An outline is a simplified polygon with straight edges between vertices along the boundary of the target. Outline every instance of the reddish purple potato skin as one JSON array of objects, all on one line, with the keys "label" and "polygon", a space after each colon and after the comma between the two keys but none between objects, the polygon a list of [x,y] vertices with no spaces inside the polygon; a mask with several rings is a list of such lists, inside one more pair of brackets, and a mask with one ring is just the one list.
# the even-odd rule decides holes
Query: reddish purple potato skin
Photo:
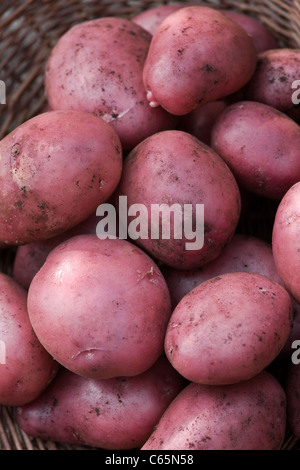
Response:
[{"label": "reddish purple potato skin", "polygon": [[234,93],[242,88],[251,78],[255,70],[257,56],[253,43],[245,31],[236,23],[215,9],[199,6],[190,6],[179,10],[167,16],[157,29],[152,38],[143,71],[143,79],[149,102],[155,107],[159,105],[173,115],[185,115],[192,111],[199,106],[211,101],[217,100]]},{"label": "reddish purple potato skin", "polygon": [[1,353],[0,371],[0,404],[7,406],[17,406],[26,404],[37,398],[51,382],[54,378],[58,370],[58,365],[43,347],[38,340],[33,330],[28,317],[27,304],[27,292],[6,274],[0,273],[0,332],[1,346],[4,345],[4,359]]},{"label": "reddish purple potato skin", "polygon": [[222,386],[204,385],[192,383],[179,393],[166,410],[152,434],[141,450],[185,450],[189,451],[196,450],[279,450],[284,440],[286,427],[286,396],[284,390],[280,384],[270,373],[264,371],[248,381],[237,384]]},{"label": "reddish purple potato skin", "polygon": [[175,4],[162,5],[152,8],[150,8],[131,18],[131,22],[132,21],[142,27],[146,30],[152,35],[153,35],[157,28],[161,23],[168,15],[187,5],[185,4],[177,4],[173,3]]},{"label": "reddish purple potato skin", "polygon": [[244,99],[264,103],[277,109],[287,114],[292,113],[293,119],[300,118],[299,106],[293,105],[292,96],[293,91],[292,86],[293,82],[299,79],[300,73],[300,49],[279,48],[265,51],[259,54],[256,70],[253,76],[245,88],[244,93]]},{"label": "reddish purple potato skin", "polygon": [[256,273],[236,272],[215,277],[202,283],[187,294],[179,303],[172,313],[165,336],[165,351],[168,358],[175,369],[187,379],[193,382],[211,385],[222,385],[235,383],[249,379],[262,371],[276,358],[286,342],[291,330],[293,311],[292,301],[289,294],[282,286],[266,277]]},{"label": "reddish purple potato skin", "polygon": [[[185,250],[187,239],[175,239],[173,235],[168,239],[151,239],[150,235],[136,240],[136,243],[156,259],[172,267],[180,269],[191,269],[202,265],[217,257],[233,235],[239,220],[241,201],[239,189],[231,173],[220,157],[207,146],[191,135],[181,131],[165,131],[151,136],[136,147],[127,157],[124,163],[123,171],[119,186],[115,193],[116,198],[120,196],[127,196],[128,206],[137,203],[146,205],[148,214],[147,224],[150,228],[151,218],[151,204],[166,204],[170,207],[174,204],[193,204],[194,209],[196,204],[204,204],[204,219],[205,225],[204,244],[201,249]],[[150,182],[145,186],[145,181]]]},{"label": "reddish purple potato skin", "polygon": [[60,364],[73,372],[86,377],[105,379],[120,376],[132,376],[143,372],[153,364],[163,352],[165,331],[171,312],[169,291],[160,270],[151,258],[129,241],[116,239],[99,240],[96,235],[79,235],[68,240],[52,250],[42,267],[32,280],[28,293],[28,310],[31,323],[41,343]]},{"label": "reddish purple potato skin", "polygon": [[271,279],[275,282],[282,284],[282,281],[277,271],[272,252],[272,247],[266,242],[254,236],[248,236],[239,233],[235,233],[228,245],[224,248],[222,252],[216,259],[199,269],[183,270],[179,270],[167,267],[163,267],[163,273],[169,288],[173,310],[186,294],[201,283],[217,276],[232,272],[255,272],[263,275]]},{"label": "reddish purple potato skin", "polygon": [[0,204],[0,246],[19,245],[53,237],[78,224],[88,217],[99,205],[110,197],[118,184],[121,175],[123,160],[119,137],[111,126],[102,120],[88,113],[72,111],[51,111],[37,116],[25,122],[1,140],[0,145],[1,161],[0,182],[3,189]]},{"label": "reddish purple potato skin", "polygon": [[105,380],[87,379],[62,368],[53,382],[39,398],[26,406],[17,408],[16,417],[18,424],[28,435],[48,440],[73,444],[94,446],[104,449],[116,449],[121,450],[138,448],[145,443],[166,408],[186,384],[182,377],[173,369],[165,357],[161,357],[152,367],[142,374],[132,377],[119,377]]},{"label": "reddish purple potato skin", "polygon": [[[150,34],[140,26],[126,19],[111,17],[105,17],[78,24],[69,30],[62,36],[54,47],[47,63],[45,74],[45,86],[47,98],[52,109],[68,109],[83,110],[101,117],[111,125],[118,133],[124,151],[132,148],[149,135],[155,132],[166,129],[173,128],[177,119],[161,109],[153,109],[149,107],[142,79],[142,73],[151,38]],[[84,82],[81,78],[85,76],[89,78]]]},{"label": "reddish purple potato skin", "polygon": [[34,242],[19,246],[16,251],[13,264],[13,271],[12,276],[21,286],[28,290],[31,282],[36,273],[37,273],[44,263],[49,253],[57,246],[64,241],[73,236],[86,233],[96,233],[96,227],[99,219],[95,214],[91,214],[89,217],[79,224],[63,233],[62,234],[43,241]]},{"label": "reddish purple potato skin", "polygon": [[299,157],[300,139],[300,127],[290,118],[280,111],[263,103],[248,101],[241,101],[228,106],[221,114],[214,125],[212,131],[211,146],[224,160],[228,165],[233,173],[240,187],[261,196],[276,199],[281,199],[287,190],[300,179],[300,161]]},{"label": "reddish purple potato skin", "polygon": [[279,44],[277,39],[266,26],[255,18],[248,15],[242,13],[224,9],[225,10],[221,10],[223,14],[227,16],[239,24],[247,33],[253,42],[257,53],[258,54],[266,50],[277,48]]},{"label": "reddish purple potato skin", "polygon": [[300,271],[299,267],[300,259],[299,243],[300,225],[300,183],[298,182],[290,188],[281,200],[276,213],[273,227],[272,238],[273,254],[275,263],[280,276],[287,289],[299,304],[300,302]]}]

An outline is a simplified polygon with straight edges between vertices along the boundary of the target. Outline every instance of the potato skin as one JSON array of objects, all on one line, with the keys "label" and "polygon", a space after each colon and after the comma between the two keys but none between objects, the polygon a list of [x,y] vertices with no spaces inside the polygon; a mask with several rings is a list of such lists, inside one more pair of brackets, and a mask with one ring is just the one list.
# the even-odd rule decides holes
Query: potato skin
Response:
[{"label": "potato skin", "polygon": [[273,450],[280,450],[285,436],[286,422],[286,396],[284,390],[280,384],[270,373],[264,371],[251,379],[242,383],[223,386],[204,385],[192,383],[179,393],[166,410],[152,434],[141,450]]},{"label": "potato skin", "polygon": [[293,105],[292,96],[293,91],[292,86],[293,82],[299,79],[300,73],[300,49],[282,48],[277,48],[261,52],[258,56],[256,71],[251,79],[245,87],[244,94],[244,99],[264,103],[288,114],[292,112],[294,117],[300,118],[299,106]]},{"label": "potato skin", "polygon": [[28,293],[28,310],[31,323],[40,341],[59,363],[73,372],[86,377],[107,378],[118,376],[132,376],[143,372],[153,364],[163,352],[165,331],[171,312],[169,291],[161,272],[153,260],[140,249],[126,240],[112,239],[101,240],[92,234],[73,237],[52,250],[42,267],[32,280]]},{"label": "potato skin", "polygon": [[58,365],[40,343],[37,338],[33,330],[28,317],[27,304],[27,292],[20,286],[9,276],[0,272],[0,336],[1,346],[4,345],[4,359],[1,353],[0,370],[0,404],[8,406],[14,406],[23,405],[37,398],[51,382],[54,378],[58,370]]},{"label": "potato skin", "polygon": [[283,283],[276,268],[272,252],[272,248],[270,244],[254,236],[249,236],[239,233],[235,233],[231,240],[221,253],[216,259],[199,269],[181,270],[176,269],[165,266],[162,271],[169,288],[173,309],[187,293],[200,284],[214,277],[231,272],[255,272],[265,276],[282,285]]},{"label": "potato skin", "polygon": [[272,235],[272,241],[274,260],[278,271],[284,283],[287,290],[291,293],[298,303],[300,302],[300,274],[299,265],[300,259],[299,244],[300,222],[300,181],[289,189],[280,202],[275,217]]},{"label": "potato skin", "polygon": [[158,27],[153,35],[143,72],[143,79],[150,103],[154,106],[159,105],[172,114],[177,115],[184,115],[201,105],[227,96],[241,89],[250,79],[254,73],[257,59],[254,46],[248,35],[238,24],[215,9],[202,6],[190,6],[178,10],[166,17]]},{"label": "potato skin", "polygon": [[61,368],[55,380],[39,398],[28,405],[17,409],[16,417],[18,424],[27,434],[44,439],[73,444],[94,446],[104,449],[116,449],[121,450],[138,448],[145,443],[166,408],[185,385],[185,381],[170,365],[163,355],[153,366],[142,374],[132,377],[120,377],[104,380],[83,378],[65,369]]},{"label": "potato skin", "polygon": [[211,147],[221,156],[231,169],[240,187],[261,196],[277,199],[281,199],[287,190],[300,179],[300,162],[299,158],[300,128],[291,118],[274,108],[263,103],[248,101],[240,101],[229,106],[223,111],[212,128]]},{"label": "potato skin", "polygon": [[[115,206],[118,207],[118,198],[126,195],[128,207],[136,203],[144,204],[147,209],[147,214],[141,217],[146,223],[149,230],[147,234],[148,240],[145,235],[134,241],[156,259],[170,266],[180,269],[190,269],[201,266],[217,257],[233,235],[239,220],[241,203],[239,189],[231,172],[221,158],[206,145],[188,133],[176,130],[160,132],[144,140],[128,155],[124,163],[123,171],[119,186],[115,193]],[[169,239],[162,237],[162,217],[159,222],[161,231],[158,240],[151,236],[151,213],[153,204],[165,204],[170,207],[174,204],[180,204],[183,213],[184,204],[193,204],[193,221],[195,221],[196,204],[204,204],[204,246],[199,249],[186,249],[187,240],[183,226],[182,239],[176,239],[172,231]],[[128,218],[128,225],[132,219]],[[145,181],[150,181],[146,186]]]},{"label": "potato skin", "polygon": [[177,123],[175,118],[161,109],[153,109],[148,106],[146,94],[143,84],[142,73],[151,38],[151,34],[138,25],[124,18],[112,17],[104,17],[79,23],[67,31],[59,40],[54,47],[48,60],[45,72],[45,87],[47,98],[52,109],[72,109],[86,111],[101,117],[115,129],[120,138],[123,150],[127,150],[132,148],[149,135],[160,130],[172,128]]},{"label": "potato skin", "polygon": [[245,30],[253,42],[257,53],[258,54],[266,50],[278,48],[279,43],[277,39],[269,29],[265,25],[255,18],[249,15],[239,12],[231,10],[221,9],[222,13],[236,22]]},{"label": "potato skin", "polygon": [[51,111],[39,115],[25,122],[0,141],[1,162],[0,179],[2,191],[0,201],[0,242],[1,246],[12,245],[19,245],[55,236],[83,221],[103,202],[107,200],[115,189],[120,179],[122,168],[122,151],[119,138],[113,128],[101,119],[87,113],[72,111]]},{"label": "potato skin", "polygon": [[164,19],[170,14],[187,5],[181,4],[175,4],[171,4],[161,5],[151,8],[145,10],[131,18],[131,22],[132,21],[142,27],[146,30],[152,35],[153,35],[157,28]]},{"label": "potato skin", "polygon": [[293,310],[292,302],[289,294],[281,285],[260,274],[243,272],[234,272],[215,277],[204,282],[189,292],[179,303],[172,313],[165,336],[165,352],[172,365],[181,375],[193,382],[211,385],[221,385],[235,383],[249,379],[263,370],[276,358],[287,340],[291,329]]}]

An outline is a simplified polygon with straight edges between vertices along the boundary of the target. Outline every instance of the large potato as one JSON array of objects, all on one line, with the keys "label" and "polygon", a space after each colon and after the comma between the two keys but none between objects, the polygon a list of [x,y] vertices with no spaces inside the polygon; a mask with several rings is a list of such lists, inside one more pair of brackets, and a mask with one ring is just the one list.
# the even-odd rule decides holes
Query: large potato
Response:
[{"label": "large potato", "polygon": [[6,274],[0,273],[0,404],[10,406],[23,405],[37,398],[44,390],[54,378],[58,370],[58,364],[44,348],[38,340],[34,332],[28,317],[27,304],[27,292]]},{"label": "large potato", "polygon": [[115,449],[119,450],[134,449],[144,444],[166,408],[182,389],[184,385],[184,381],[163,356],[149,369],[142,374],[132,377],[120,377],[104,380],[83,378],[65,369],[61,368],[54,381],[40,397],[29,404],[17,409],[16,419],[18,424],[27,434],[44,439],[80,445],[87,445],[99,447],[103,449]]},{"label": "large potato", "polygon": [[175,118],[161,109],[151,109],[148,104],[142,78],[143,68],[152,35],[138,25],[124,18],[112,17],[103,17],[94,20],[82,22],[69,29],[56,43],[48,60],[45,72],[45,86],[47,98],[52,109],[70,109],[87,111],[101,117],[110,124],[118,133],[124,150],[128,150],[149,135],[160,130],[171,128],[175,125]]},{"label": "large potato", "polygon": [[241,101],[227,107],[218,118],[212,129],[211,144],[212,148],[221,156],[231,169],[240,187],[264,197],[280,199],[290,187],[300,179],[300,161],[299,157],[300,135],[300,127],[288,116],[272,107],[263,103],[248,101]]},{"label": "large potato", "polygon": [[274,260],[278,271],[288,291],[291,293],[298,303],[300,302],[300,254],[299,245],[300,223],[300,181],[289,189],[280,202],[276,213],[273,226],[272,241]]},{"label": "large potato", "polygon": [[279,450],[284,440],[286,428],[286,396],[284,390],[280,384],[270,373],[264,371],[248,381],[242,383],[224,386],[203,385],[192,383],[179,393],[166,410],[152,434],[141,449],[146,451],[161,450],[184,450],[188,451],[199,450]]},{"label": "large potato", "polygon": [[[127,222],[129,236],[135,237],[135,242],[157,259],[170,266],[181,269],[189,269],[202,266],[218,256],[233,235],[239,220],[241,202],[239,189],[231,172],[221,158],[209,147],[188,133],[176,130],[157,133],[146,139],[133,149],[126,158],[119,186],[115,194],[117,207],[121,197],[126,197],[128,207],[132,210]],[[132,234],[131,225],[139,222],[140,230]],[[204,220],[202,220],[200,212],[201,205],[204,205]],[[133,216],[136,208],[137,218]]]},{"label": "large potato", "polygon": [[163,352],[165,331],[171,312],[169,291],[161,272],[151,258],[140,249],[126,240],[113,239],[101,240],[94,234],[77,236],[69,239],[52,250],[42,267],[32,280],[28,293],[28,310],[31,323],[40,341],[53,357],[65,367],[80,375],[97,378],[109,378],[117,376],[132,376],[143,372],[153,364]]},{"label": "large potato", "polygon": [[25,122],[0,141],[1,164],[0,169],[0,185],[1,189],[0,208],[0,245],[19,245],[53,237],[81,222],[96,210],[99,204],[107,200],[115,189],[120,179],[122,168],[122,151],[118,135],[112,127],[101,119],[88,113],[76,111],[51,111],[39,115]]},{"label": "large potato", "polygon": [[143,79],[149,102],[151,106],[160,106],[175,115],[184,115],[201,105],[227,96],[241,89],[250,79],[254,73],[257,59],[255,49],[252,41],[246,32],[238,24],[215,9],[203,6],[189,6],[180,9],[167,16],[158,27],[153,35],[144,67]]},{"label": "large potato", "polygon": [[260,274],[243,272],[234,272],[215,277],[204,282],[189,292],[179,303],[173,312],[168,325],[165,338],[165,351],[168,358],[175,369],[187,379],[194,382],[212,385],[230,384],[249,379],[263,370],[275,359],[283,347],[290,333],[292,320],[293,310],[292,302],[289,294],[281,285]]}]

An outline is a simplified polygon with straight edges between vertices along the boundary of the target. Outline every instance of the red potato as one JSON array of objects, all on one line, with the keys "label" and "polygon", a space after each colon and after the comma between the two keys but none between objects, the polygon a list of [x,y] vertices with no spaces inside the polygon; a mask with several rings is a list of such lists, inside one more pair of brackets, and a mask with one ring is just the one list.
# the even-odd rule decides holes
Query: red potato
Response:
[{"label": "red potato", "polygon": [[238,24],[215,9],[202,6],[190,6],[179,10],[167,16],[154,33],[144,66],[143,75],[143,80],[150,106],[160,106],[173,115],[185,115],[192,111],[199,106],[211,101],[221,99],[240,90],[251,78],[255,70],[257,57],[254,46],[249,36]]},{"label": "red potato", "polygon": [[253,42],[256,50],[258,54],[266,50],[278,48],[279,44],[278,40],[268,28],[260,21],[258,19],[251,16],[243,13],[230,10],[222,9],[222,13],[230,18],[240,25],[247,33]]},{"label": "red potato", "polygon": [[120,377],[104,380],[83,378],[61,367],[57,376],[53,382],[38,399],[25,406],[17,408],[16,418],[18,425],[29,435],[43,439],[80,445],[87,445],[104,449],[115,449],[119,450],[134,449],[144,444],[166,408],[185,385],[183,378],[172,368],[166,359],[162,356],[152,367],[142,374],[132,377]]},{"label": "red potato", "polygon": [[300,256],[299,245],[300,223],[300,181],[289,189],[280,202],[275,217],[273,226],[272,241],[274,260],[278,271],[287,289],[299,304],[300,300]]},{"label": "red potato", "polygon": [[285,113],[292,115],[295,120],[300,118],[299,106],[293,103],[293,83],[299,80],[300,72],[300,49],[284,48],[278,48],[265,51],[258,55],[258,60],[256,70],[253,76],[245,88],[244,93],[244,99],[264,103],[277,109]]},{"label": "red potato", "polygon": [[[118,207],[117,198],[126,197],[128,206],[135,208],[134,204],[142,205],[138,218],[128,217],[128,232],[130,236],[130,225],[139,221],[141,228],[140,233],[134,234],[136,243],[158,260],[172,267],[180,269],[190,269],[204,265],[217,257],[233,235],[239,220],[241,203],[239,190],[235,180],[227,166],[220,157],[207,146],[188,133],[176,130],[160,132],[144,140],[126,158],[119,186],[115,193],[115,206]],[[199,215],[198,208],[204,204],[204,222]],[[159,211],[154,216],[154,205],[158,206]],[[157,229],[158,235],[153,236],[153,229]],[[192,223],[194,228],[190,231],[187,227]],[[185,205],[192,209],[189,215]],[[174,206],[181,210],[173,210]],[[169,234],[167,228],[171,228]]]},{"label": "red potato", "polygon": [[51,111],[39,115],[25,122],[0,141],[1,162],[0,177],[1,188],[0,211],[0,246],[19,245],[49,238],[56,236],[81,222],[94,212],[99,205],[110,197],[119,182],[123,164],[121,147],[119,137],[113,128],[101,119],[90,114],[77,111]]},{"label": "red potato", "polygon": [[224,160],[228,165],[233,173],[240,187],[264,197],[280,199],[291,186],[300,179],[300,161],[299,157],[300,139],[300,127],[290,118],[283,113],[263,103],[248,101],[241,101],[228,106],[221,114],[214,125],[212,131],[211,146]]},{"label": "red potato", "polygon": [[118,376],[132,376],[143,372],[153,365],[163,351],[165,331],[171,312],[169,292],[165,281],[159,269],[152,259],[136,246],[126,240],[112,239],[101,240],[92,234],[73,237],[52,250],[42,267],[32,280],[28,293],[28,312],[35,333],[48,352],[62,365],[73,372],[86,377],[99,378],[110,378]]},{"label": "red potato", "polygon": [[178,128],[193,135],[206,144],[210,146],[211,138],[211,131],[214,124],[217,118],[225,108],[226,108],[227,104],[225,100],[216,100],[203,105],[194,110],[190,113],[186,115],[181,117],[179,121]]},{"label": "red potato", "polygon": [[45,87],[47,98],[52,109],[69,109],[85,111],[101,117],[115,129],[120,138],[123,150],[130,149],[143,139],[157,131],[172,128],[176,125],[176,118],[161,109],[151,109],[148,104],[142,78],[142,72],[151,39],[151,35],[140,26],[126,19],[114,17],[103,17],[98,19],[79,23],[66,32],[55,45],[48,60],[45,72]]},{"label": "red potato", "polygon": [[166,410],[152,434],[141,450],[151,451],[156,450],[185,450],[189,451],[200,450],[279,450],[284,440],[286,428],[286,398],[285,391],[277,380],[269,373],[264,371],[248,381],[237,384],[222,386],[204,385],[192,383],[179,393]]},{"label": "red potato", "polygon": [[249,379],[262,371],[276,358],[286,342],[290,333],[293,314],[293,308],[291,298],[287,291],[279,284],[260,274],[243,272],[236,272],[217,276],[202,283],[187,294],[179,303],[172,313],[165,336],[165,352],[172,365],[181,375],[193,382],[211,385],[221,385],[235,383]]},{"label": "red potato", "polygon": [[28,317],[27,304],[27,292],[21,287],[8,275],[0,273],[0,404],[8,406],[14,406],[23,405],[30,402],[38,397],[50,383],[54,378],[58,370],[58,365],[40,343],[35,335]]},{"label": "red potato", "polygon": [[63,233],[55,237],[45,240],[29,243],[24,245],[18,246],[14,257],[12,277],[23,287],[28,290],[31,282],[36,273],[37,273],[44,263],[48,255],[54,248],[67,239],[79,234],[96,233],[96,229],[99,218],[95,214],[91,214],[89,217],[79,224]]},{"label": "red potato", "polygon": [[172,268],[166,266],[162,268],[163,274],[169,288],[173,309],[187,293],[200,284],[214,277],[231,272],[255,272],[263,275],[282,285],[282,281],[277,271],[273,256],[271,245],[257,237],[244,235],[245,234],[235,233],[231,240],[216,259],[201,268],[186,270],[180,270]]},{"label": "red potato", "polygon": [[133,16],[130,20],[147,30],[152,36],[160,24],[167,16],[181,8],[187,6],[187,4],[181,3],[175,4],[177,3],[169,3],[171,4],[161,5],[145,10],[137,15]]}]

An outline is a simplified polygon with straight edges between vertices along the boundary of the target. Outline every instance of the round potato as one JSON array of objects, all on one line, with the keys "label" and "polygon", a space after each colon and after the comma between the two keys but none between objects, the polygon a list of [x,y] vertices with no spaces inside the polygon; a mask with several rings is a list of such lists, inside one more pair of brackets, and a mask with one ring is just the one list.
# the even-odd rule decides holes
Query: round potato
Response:
[{"label": "round potato", "polygon": [[289,189],[280,202],[276,213],[273,226],[272,241],[274,260],[278,271],[288,291],[291,293],[298,303],[300,303],[300,271],[299,267],[300,257],[299,245],[300,223],[300,181]]},{"label": "round potato", "polygon": [[278,48],[261,52],[258,56],[258,60],[256,70],[253,76],[245,88],[244,93],[244,99],[264,103],[288,114],[293,113],[294,118],[300,118],[299,106],[293,103],[293,83],[299,79],[300,73],[300,49],[284,48]]},{"label": "round potato", "polygon": [[0,272],[0,404],[8,406],[14,406],[23,405],[30,402],[39,396],[54,378],[58,370],[58,364],[44,348],[38,340],[34,332],[28,317],[27,304],[27,292],[20,286],[9,276]]},{"label": "round potato", "polygon": [[83,378],[65,369],[61,368],[56,378],[40,397],[29,404],[17,409],[16,417],[18,425],[28,434],[35,437],[78,445],[88,445],[106,449],[115,449],[119,450],[134,449],[144,444],[166,408],[183,388],[185,384],[184,380],[171,366],[165,358],[161,357],[150,369],[134,377],[120,377],[104,380]]},{"label": "round potato", "polygon": [[255,71],[257,55],[252,41],[246,32],[238,24],[215,9],[203,6],[190,6],[180,9],[167,16],[157,28],[152,38],[143,71],[143,81],[151,107],[160,106],[172,114],[177,115],[184,115],[201,105],[227,96],[241,89],[250,79]]},{"label": "round potato", "polygon": [[230,18],[240,25],[247,33],[253,42],[257,53],[258,54],[266,50],[278,48],[279,44],[277,39],[268,27],[267,27],[260,21],[256,18],[247,14],[231,10],[225,9],[221,9],[222,13]]},{"label": "round potato", "polygon": [[253,378],[242,383],[223,386],[216,386],[191,383],[184,390],[179,393],[166,410],[152,434],[141,450],[185,450],[189,451],[200,450],[279,450],[284,440],[286,428],[286,397],[285,392],[281,385],[270,373],[264,371]]},{"label": "round potato", "polygon": [[120,140],[114,129],[101,119],[91,114],[77,111],[51,111],[36,116],[22,124],[0,141],[1,166],[0,173],[1,196],[0,201],[0,246],[19,245],[53,237],[80,223],[95,211],[97,207],[111,196],[119,182],[123,164]]},{"label": "round potato", "polygon": [[165,266],[162,269],[165,278],[169,288],[173,310],[183,297],[194,288],[203,282],[217,276],[232,272],[252,272],[261,274],[280,284],[283,284],[275,265],[271,245],[263,240],[253,236],[249,236],[239,233],[235,233],[231,240],[216,259],[201,268],[186,270],[181,270],[172,268]]},{"label": "round potato", "polygon": [[181,375],[193,382],[211,385],[221,385],[235,383],[249,379],[263,370],[275,359],[283,347],[290,333],[293,313],[292,301],[289,294],[282,286],[266,277],[257,273],[235,272],[215,277],[204,282],[189,292],[179,303],[173,312],[168,325],[165,338],[165,352],[172,365]]},{"label": "round potato", "polygon": [[300,135],[300,127],[288,116],[272,107],[262,103],[249,101],[240,101],[227,107],[218,118],[212,129],[211,146],[224,160],[232,171],[240,187],[264,197],[280,199],[290,187],[300,179],[300,161],[299,157]]},{"label": "round potato", "polygon": [[[239,189],[231,172],[221,158],[209,147],[190,134],[177,130],[157,133],[141,142],[126,158],[119,186],[115,193],[115,205],[118,209],[120,197],[126,197],[128,208],[132,208],[127,223],[129,237],[134,238],[135,242],[158,260],[170,266],[180,269],[190,269],[201,266],[217,257],[233,235],[239,220],[241,204]],[[139,225],[139,229],[133,230],[134,225]],[[200,212],[204,205],[204,217]],[[134,212],[139,215],[134,218]]]},{"label": "round potato", "polygon": [[140,249],[126,240],[112,239],[100,240],[95,234],[77,236],[69,239],[52,250],[42,267],[32,280],[28,293],[28,310],[31,323],[40,341],[53,357],[62,365],[73,372],[86,377],[99,378],[110,378],[118,376],[132,376],[143,372],[153,365],[164,350],[164,339],[166,327],[171,314],[170,297],[166,283],[159,269],[152,259]]},{"label": "round potato", "polygon": [[48,60],[45,71],[45,87],[47,98],[52,109],[70,109],[86,111],[99,116],[110,124],[117,132],[120,138],[123,150],[131,149],[146,137],[157,131],[172,128],[176,125],[175,117],[161,109],[151,109],[148,104],[146,93],[143,85],[142,72],[152,35],[140,26],[124,18],[112,17],[103,17],[96,19],[82,22],[69,29],[56,43]]}]

